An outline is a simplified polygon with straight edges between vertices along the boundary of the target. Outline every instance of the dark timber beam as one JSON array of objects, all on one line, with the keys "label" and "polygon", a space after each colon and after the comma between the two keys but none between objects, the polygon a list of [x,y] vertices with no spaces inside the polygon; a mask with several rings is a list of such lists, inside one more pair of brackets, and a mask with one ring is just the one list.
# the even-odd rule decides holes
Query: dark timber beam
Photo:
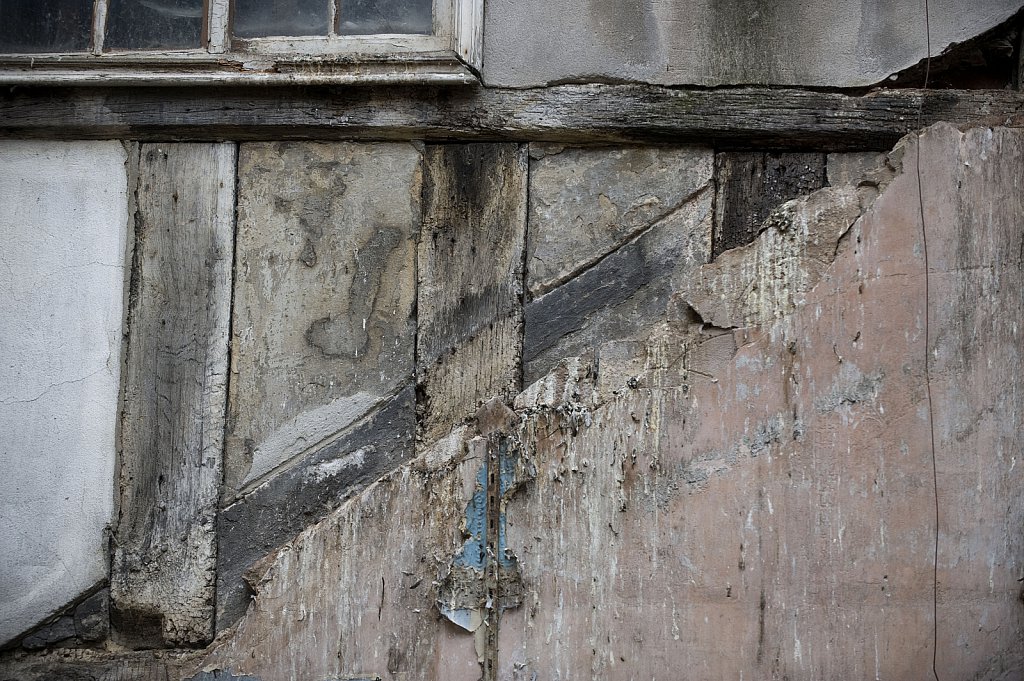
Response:
[{"label": "dark timber beam", "polygon": [[225,88],[213,93],[203,88],[11,88],[0,94],[0,138],[181,140],[384,139],[544,141],[575,143],[636,142],[694,142],[728,148],[768,146],[795,149],[885,149],[917,125],[920,106],[923,126],[942,120],[961,125],[1024,125],[1024,93],[1006,90],[881,90],[862,95],[792,89],[742,88],[686,91],[649,85],[560,85],[543,89],[325,87]]}]

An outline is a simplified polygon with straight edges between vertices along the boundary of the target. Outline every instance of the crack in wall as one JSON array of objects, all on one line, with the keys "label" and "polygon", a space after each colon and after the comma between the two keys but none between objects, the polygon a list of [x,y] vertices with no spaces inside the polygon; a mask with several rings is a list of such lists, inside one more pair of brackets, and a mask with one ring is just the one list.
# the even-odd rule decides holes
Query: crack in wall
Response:
[{"label": "crack in wall", "polygon": [[0,405],[7,406],[32,403],[37,401],[45,396],[53,390],[65,386],[80,383],[109,370],[107,366],[104,366],[81,377],[55,383],[49,385],[33,397],[29,398],[21,398],[9,400],[0,400]]}]

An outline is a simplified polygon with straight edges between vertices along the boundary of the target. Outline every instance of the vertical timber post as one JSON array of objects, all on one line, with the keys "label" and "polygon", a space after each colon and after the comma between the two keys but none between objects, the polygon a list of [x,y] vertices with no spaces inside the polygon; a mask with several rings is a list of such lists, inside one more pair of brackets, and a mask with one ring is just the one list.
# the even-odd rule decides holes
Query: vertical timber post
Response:
[{"label": "vertical timber post", "polygon": [[215,594],[217,506],[222,474],[222,450],[226,404],[234,222],[235,144],[143,144],[139,164],[136,215],[136,241],[129,297],[129,331],[121,428],[120,515],[115,532],[111,573],[112,622],[116,642],[129,647],[198,646],[212,640]]}]

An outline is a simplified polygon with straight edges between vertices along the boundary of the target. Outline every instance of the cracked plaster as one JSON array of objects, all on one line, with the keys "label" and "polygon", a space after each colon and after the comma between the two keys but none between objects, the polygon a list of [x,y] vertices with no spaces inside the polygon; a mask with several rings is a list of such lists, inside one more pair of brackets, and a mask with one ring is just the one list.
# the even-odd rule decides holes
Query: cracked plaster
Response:
[{"label": "cracked plaster", "polygon": [[0,273],[0,431],[3,435],[0,451],[0,563],[0,644],[20,635],[107,575],[105,529],[112,515],[116,417],[118,401],[125,243],[128,217],[126,151],[119,142],[0,142],[0,239],[4,243]]}]

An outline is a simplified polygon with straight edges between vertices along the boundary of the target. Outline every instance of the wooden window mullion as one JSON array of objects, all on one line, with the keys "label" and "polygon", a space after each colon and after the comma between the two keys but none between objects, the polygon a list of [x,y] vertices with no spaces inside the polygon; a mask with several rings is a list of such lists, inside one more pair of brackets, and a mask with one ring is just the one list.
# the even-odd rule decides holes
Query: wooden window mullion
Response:
[{"label": "wooden window mullion", "polygon": [[105,28],[108,5],[108,0],[95,0],[93,13],[92,36],[92,53],[96,55],[102,54],[105,35]]}]

